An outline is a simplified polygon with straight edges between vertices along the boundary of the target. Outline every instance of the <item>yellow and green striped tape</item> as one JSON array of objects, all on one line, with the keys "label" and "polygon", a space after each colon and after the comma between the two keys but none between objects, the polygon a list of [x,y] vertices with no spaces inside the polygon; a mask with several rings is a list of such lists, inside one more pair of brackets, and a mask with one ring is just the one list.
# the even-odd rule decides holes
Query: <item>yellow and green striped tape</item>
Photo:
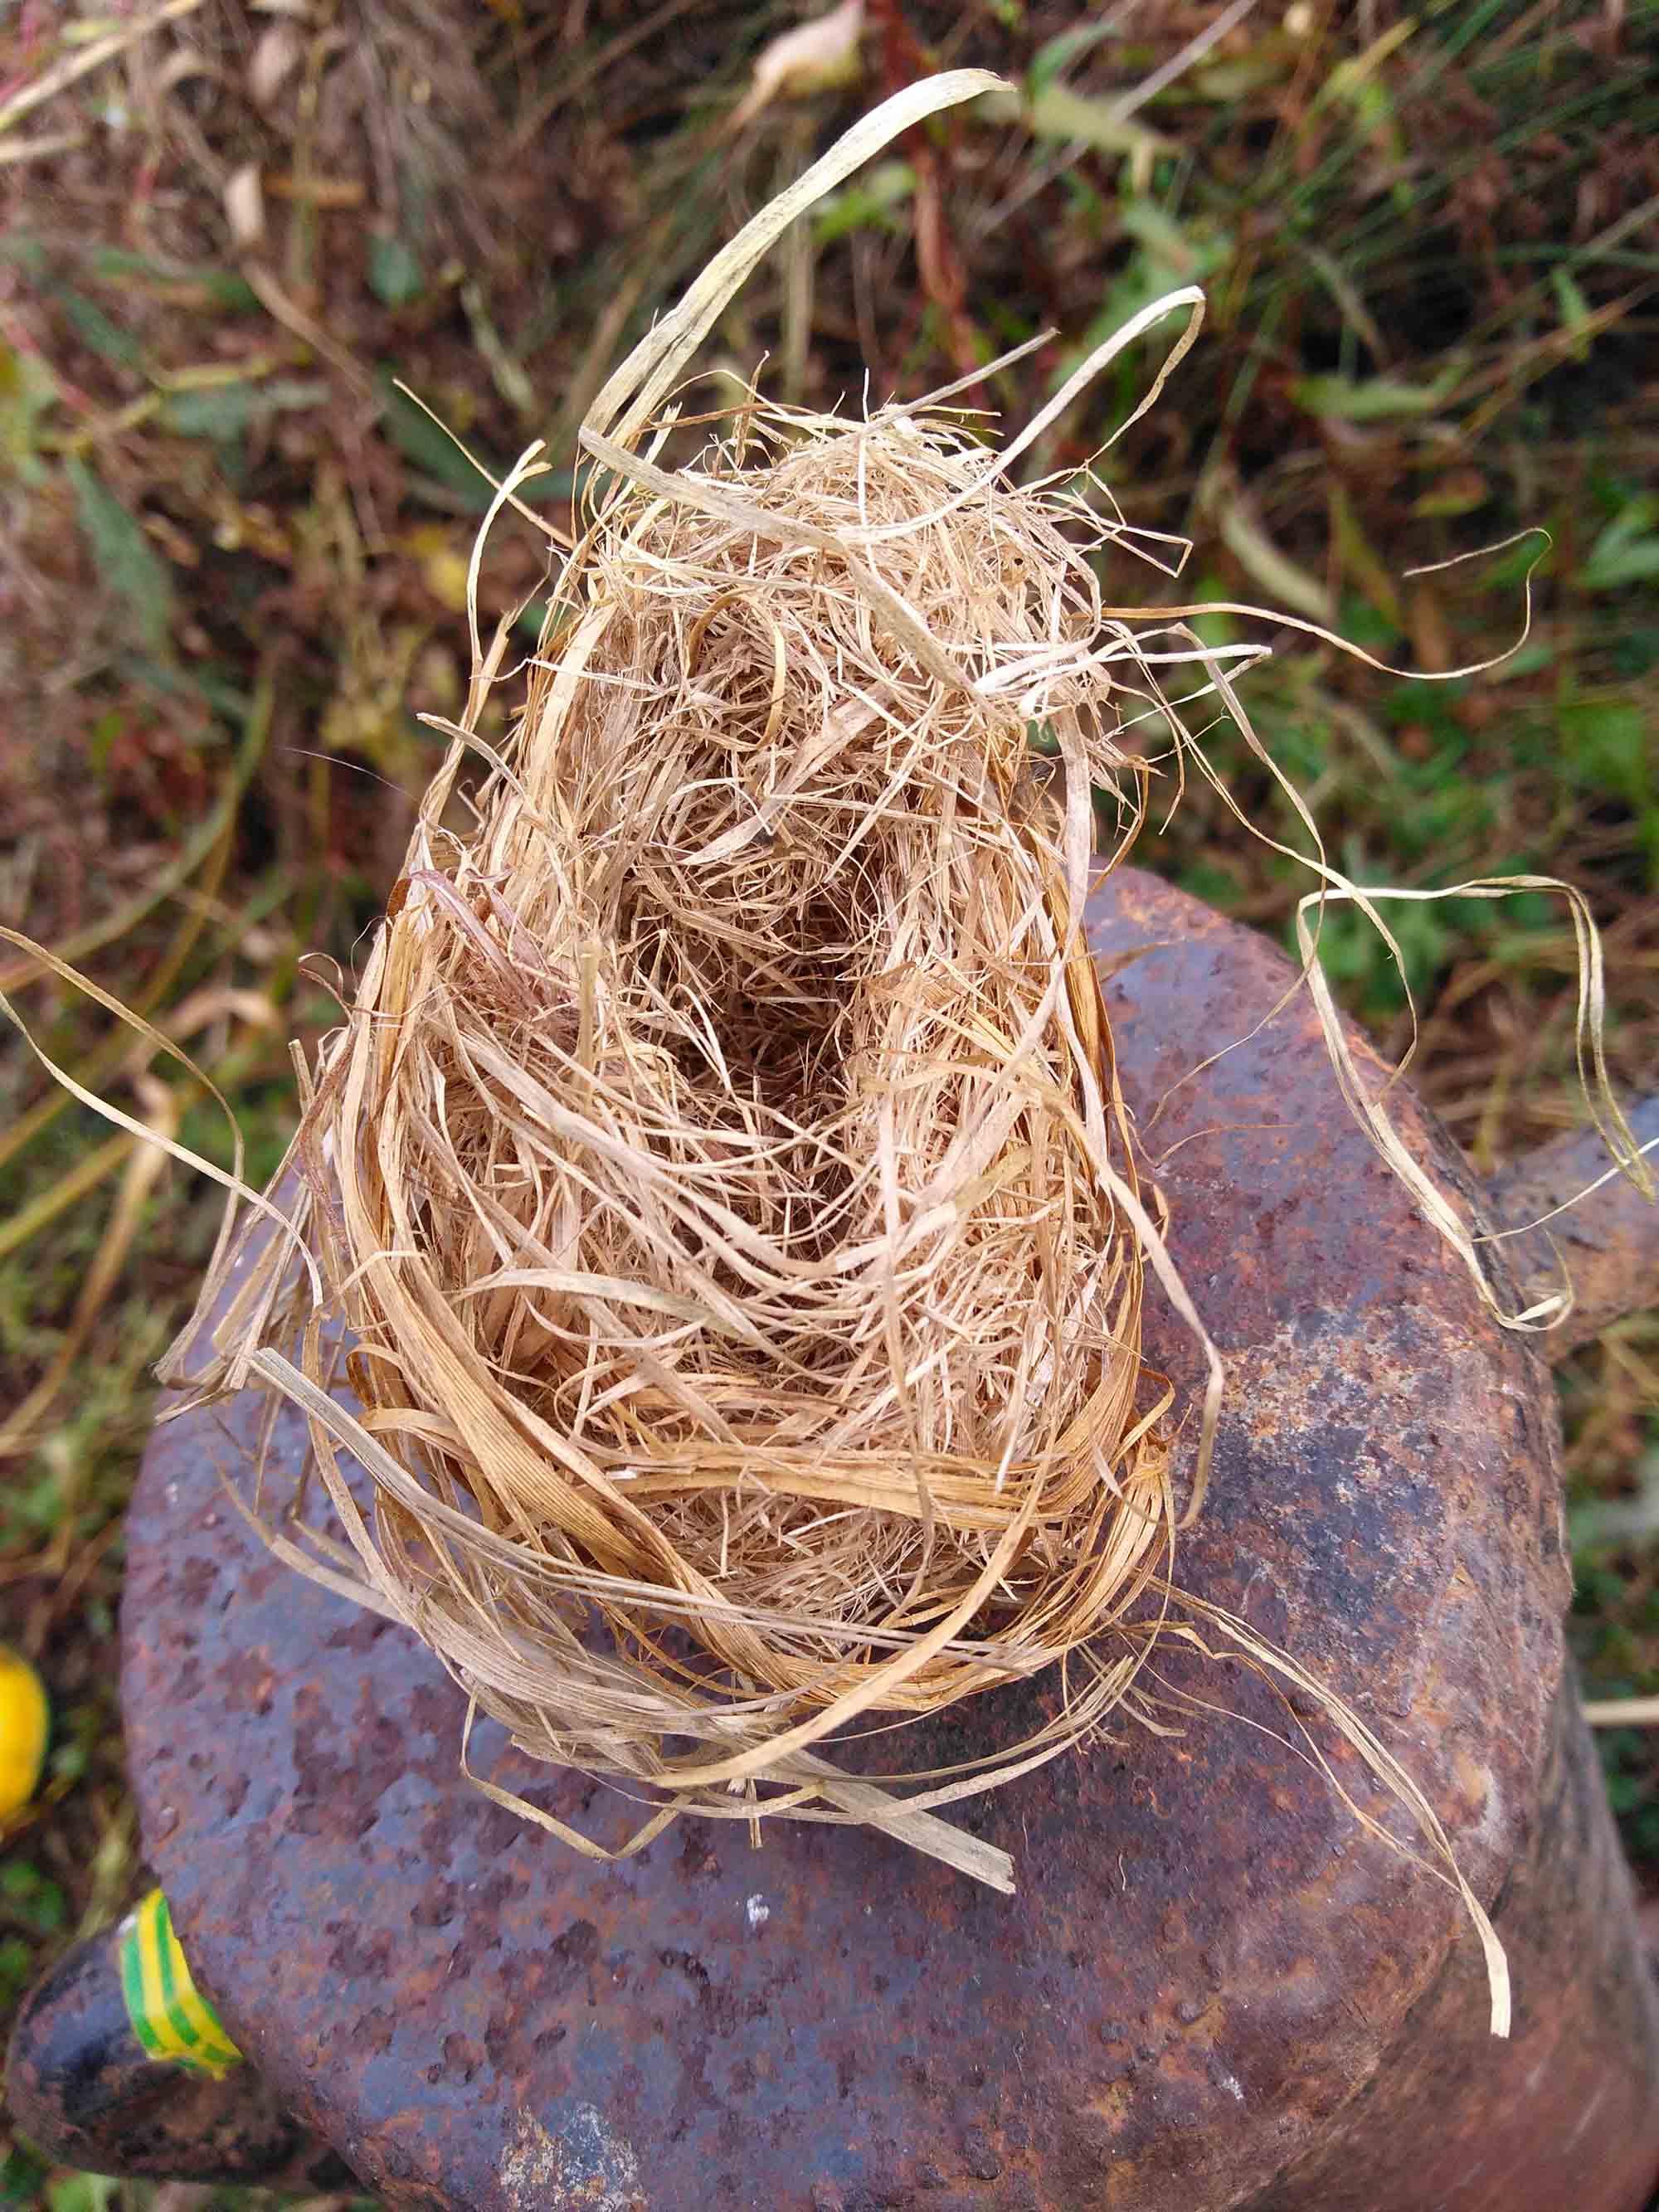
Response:
[{"label": "yellow and green striped tape", "polygon": [[139,1903],[123,1926],[119,1939],[120,1972],[126,2010],[136,2036],[149,2055],[217,2079],[241,2063],[241,2055],[196,1986],[173,1926],[163,1892],[156,1887]]}]

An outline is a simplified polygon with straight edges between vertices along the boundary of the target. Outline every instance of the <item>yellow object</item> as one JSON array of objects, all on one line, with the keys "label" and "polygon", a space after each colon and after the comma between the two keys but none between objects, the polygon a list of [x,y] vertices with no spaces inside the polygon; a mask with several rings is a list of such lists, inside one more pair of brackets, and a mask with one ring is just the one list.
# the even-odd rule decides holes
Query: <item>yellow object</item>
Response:
[{"label": "yellow object", "polygon": [[33,1797],[44,1765],[49,1726],[49,1707],[44,1686],[33,1668],[11,1648],[0,1644],[0,1823],[23,1808]]},{"label": "yellow object", "polygon": [[242,2056],[197,1987],[173,1927],[164,1893],[156,1887],[138,1904],[119,1931],[120,1972],[127,2013],[136,2036],[149,2056],[217,2079],[241,2063]]}]

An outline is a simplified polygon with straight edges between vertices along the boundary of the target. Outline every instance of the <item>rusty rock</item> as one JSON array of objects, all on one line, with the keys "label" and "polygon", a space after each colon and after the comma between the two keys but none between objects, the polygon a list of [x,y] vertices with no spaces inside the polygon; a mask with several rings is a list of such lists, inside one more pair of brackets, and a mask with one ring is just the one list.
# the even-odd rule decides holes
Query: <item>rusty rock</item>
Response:
[{"label": "rusty rock", "polygon": [[[1659,1207],[1622,1176],[1616,1175],[1572,1209],[1509,1243],[1507,1257],[1529,1297],[1543,1297],[1559,1289],[1564,1268],[1574,1294],[1571,1312],[1547,1340],[1554,1358],[1592,1339],[1613,1320],[1659,1302]],[[1490,1211],[1502,1225],[1518,1230],[1565,1205],[1607,1172],[1611,1161],[1599,1132],[1588,1128],[1565,1135],[1500,1170],[1490,1185]],[[1627,1116],[1638,1145],[1659,1144],[1659,1097],[1650,1097],[1633,1107]]]},{"label": "rusty rock", "polygon": [[[1172,1654],[1159,1673],[1217,1705],[1170,1739],[1124,1729],[962,1810],[1016,1859],[1020,1893],[1004,1899],[861,1831],[771,1826],[758,1853],[739,1827],[686,1820],[625,1863],[589,1864],[468,1790],[457,1771],[462,1697],[414,1638],[301,1582],[265,1553],[225,1499],[218,1470],[249,1451],[258,1410],[250,1402],[157,1433],[130,1520],[124,1695],[144,1837],[198,1974],[239,2044],[389,2203],[520,2211],[569,2206],[877,2212],[878,2208],[1331,2212],[1334,2172],[1367,2177],[1355,2212],[1634,2212],[1659,2166],[1658,2035],[1600,1786],[1578,1738],[1562,1735],[1564,1560],[1553,1394],[1537,1352],[1501,1331],[1346,1114],[1302,1000],[1193,1083],[1174,1081],[1271,1012],[1288,970],[1263,941],[1142,875],[1119,873],[1091,916],[1102,953],[1148,946],[1108,987],[1126,1086],[1173,1214],[1176,1257],[1228,1357],[1231,1382],[1206,1512],[1177,1562],[1182,1585],[1237,1612],[1351,1701],[1425,1787],[1510,1947],[1522,2010],[1510,2045],[1488,2039],[1477,1948],[1449,1891],[1364,1833],[1326,1782],[1285,1746],[1283,1704],[1243,1668]],[[939,1764],[1029,1732],[1057,1695],[1048,1680],[988,1695],[861,1748],[870,1769]],[[489,1726],[474,1741],[481,1771],[614,1844],[637,1812],[584,1775],[531,1765]],[[1407,1094],[1397,1111],[1406,1140],[1473,1205],[1462,1164]],[[1194,1349],[1153,1294],[1148,1353],[1190,1391]],[[1373,1816],[1404,1826],[1352,1757],[1310,1719],[1342,1786]],[[1582,2129],[1594,2126],[1601,2165],[1587,2179]]]}]

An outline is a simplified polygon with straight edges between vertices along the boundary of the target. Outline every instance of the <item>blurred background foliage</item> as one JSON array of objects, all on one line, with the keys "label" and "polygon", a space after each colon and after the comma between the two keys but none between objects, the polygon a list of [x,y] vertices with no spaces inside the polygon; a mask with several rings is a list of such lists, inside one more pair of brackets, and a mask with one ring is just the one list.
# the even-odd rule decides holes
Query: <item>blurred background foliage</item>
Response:
[{"label": "blurred background foliage", "polygon": [[[47,944],[187,1048],[231,1106],[258,1178],[278,1158],[293,1120],[288,1039],[314,1043],[335,1011],[307,953],[351,964],[387,890],[437,743],[414,716],[453,709],[464,685],[465,559],[489,488],[397,383],[404,382],[491,466],[545,437],[555,465],[538,495],[567,504],[574,427],[610,366],[725,237],[867,105],[933,67],[988,64],[1012,88],[910,136],[797,227],[725,319],[712,355],[811,404],[921,392],[1046,330],[1058,333],[975,395],[1018,425],[1093,340],[1171,285],[1204,285],[1206,333],[1159,404],[1100,465],[1129,520],[1195,542],[1183,582],[1115,562],[1113,598],[1242,599],[1332,627],[1395,667],[1441,675],[1513,646],[1535,538],[1463,567],[1408,573],[1540,528],[1549,534],[1525,644],[1483,672],[1433,684],[1376,672],[1271,618],[1208,617],[1213,636],[1261,635],[1280,650],[1245,686],[1252,716],[1354,878],[1427,887],[1496,871],[1548,870],[1583,889],[1607,939],[1614,1073],[1633,1088],[1659,1072],[1659,10],[1651,0],[1237,0],[1233,3],[864,0],[786,46],[811,9],[720,0],[13,0],[0,27],[0,922]],[[0,1037],[0,1618],[50,1681],[58,1724],[43,1796],[0,1847],[0,2016],[63,1942],[112,1918],[143,1877],[123,1773],[115,1683],[122,1510],[150,1411],[149,1367],[185,1314],[218,1218],[214,1191],[66,1098],[9,1029]],[[1424,1014],[1423,1087],[1481,1170],[1572,1123],[1573,939],[1559,904],[1538,896],[1400,908],[1407,978],[1363,927],[1334,918],[1324,950],[1347,1005],[1398,1049],[1409,985]],[[1659,1319],[1625,1321],[1565,1367],[1581,1656],[1601,1692],[1659,1690]],[[11,946],[0,945],[0,982],[51,1057],[148,1125],[228,1162],[224,1118],[198,1079]],[[1280,936],[1305,878],[1194,788],[1141,859]],[[0,2126],[0,2197],[64,2212],[209,2197],[48,2172]],[[1659,1890],[1659,1765],[1650,1736],[1620,1730],[1604,1743],[1616,1800],[1643,1879]],[[1036,468],[1080,464],[1132,410],[1159,356],[1143,346],[1044,439]],[[483,580],[493,605],[537,594],[544,546],[513,522],[495,533]],[[1293,836],[1279,792],[1224,726],[1207,743],[1252,822]]]}]

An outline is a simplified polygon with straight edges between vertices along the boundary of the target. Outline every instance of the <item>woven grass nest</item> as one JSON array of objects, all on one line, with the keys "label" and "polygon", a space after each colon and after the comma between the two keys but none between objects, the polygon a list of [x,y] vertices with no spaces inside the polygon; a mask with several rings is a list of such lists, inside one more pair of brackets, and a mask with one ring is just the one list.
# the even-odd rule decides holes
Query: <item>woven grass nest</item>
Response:
[{"label": "woven grass nest", "polygon": [[[1149,1644],[1144,1597],[1170,1563],[1170,1391],[1141,1361],[1143,1271],[1163,1245],[1140,1190],[1097,975],[1081,928],[1101,793],[1117,795],[1121,849],[1139,823],[1145,769],[1118,744],[1127,639],[1112,641],[1091,555],[1118,526],[1070,489],[1015,486],[1005,450],[953,398],[852,420],[769,406],[746,388],[672,473],[654,458],[689,404],[678,381],[702,334],[784,223],[894,130],[988,81],[963,71],[890,101],[738,238],[599,395],[581,437],[592,469],[535,654],[514,669],[474,620],[475,678],[343,1026],[306,1079],[303,1121],[281,1186],[208,1282],[204,1315],[236,1266],[242,1285],[206,1365],[194,1338],[173,1358],[198,1398],[257,1382],[301,1405],[352,1550],[319,1565],[316,1540],[277,1518],[277,1547],[415,1626],[474,1699],[534,1753],[647,1788],[667,1814],[872,1820],[1003,1887],[1006,1857],[938,1820],[937,1807],[1064,1748],[1126,1695]],[[816,1747],[864,1716],[886,1725],[1069,1661],[1064,1717],[1039,1736],[901,1791],[842,1774]],[[476,735],[491,690],[510,685],[509,735],[497,751]],[[369,1472],[374,1504],[360,1515],[336,1457],[343,1445]],[[338,1332],[343,1323],[355,1415],[337,1401]]]},{"label": "woven grass nest", "polygon": [[[901,129],[995,81],[958,71],[886,102],[737,238],[599,394],[582,433],[587,487],[533,657],[509,665],[510,617],[486,640],[473,602],[474,680],[345,1021],[304,1082],[302,1124],[285,1172],[211,1270],[199,1314],[240,1285],[209,1350],[194,1325],[171,1364],[196,1401],[254,1384],[303,1409],[344,1546],[260,1496],[278,1552],[417,1630],[481,1709],[533,1753],[615,1778],[655,1805],[629,1850],[679,1814],[872,1823],[998,1887],[1012,1886],[1007,1856],[946,1823],[939,1808],[1063,1750],[1126,1701],[1169,1613],[1173,1530],[1201,1495],[1220,1368],[1164,1250],[1156,1194],[1142,1189],[1082,913],[1103,793],[1123,853],[1140,821],[1146,769],[1121,739],[1150,707],[1180,729],[1153,663],[1200,659],[1209,690],[1234,702],[1221,660],[1164,623],[1159,652],[1103,603],[1091,554],[1121,530],[1097,485],[1015,484],[1011,466],[1110,356],[1177,311],[1186,322],[1143,407],[1197,333],[1199,295],[1171,294],[1104,343],[1006,447],[949,392],[855,420],[767,405],[750,389],[702,426],[702,451],[671,471],[660,457],[692,422],[681,379],[727,299],[790,221]],[[1051,1727],[951,1772],[860,1781],[826,1757],[827,1738],[922,1715],[1059,1663],[1066,1692]],[[1498,2022],[1502,1956],[1421,1794],[1352,1714],[1232,1624],[1234,1644],[1304,1689],[1402,1801],[1484,1934]],[[1210,1352],[1205,1407],[1182,1410],[1141,1360],[1142,1285],[1150,1270]],[[1332,1008],[1333,1057],[1385,1152],[1389,1132],[1347,1063]],[[1170,1457],[1183,1410],[1199,1450],[1178,1500]],[[495,750],[477,734],[486,699],[507,695],[508,738]],[[345,1450],[368,1471],[374,1503],[362,1511],[341,1470]],[[1467,1234],[1396,1144],[1395,1165]],[[338,1399],[340,1322],[356,1412]],[[1376,900],[1323,869],[1326,896]],[[535,461],[499,487],[486,532]],[[521,1803],[582,1851],[598,1845]]]},{"label": "woven grass nest", "polygon": [[[861,1712],[915,1716],[1060,1661],[1133,1604],[1163,1557],[1172,1511],[1162,1391],[1142,1375],[1135,1171],[1065,829],[1096,788],[1125,778],[1091,572],[1060,500],[981,483],[985,448],[944,414],[844,424],[752,405],[678,477],[609,480],[562,574],[510,742],[465,835],[441,830],[429,802],[343,1036],[319,1079],[299,1154],[315,1257],[357,1342],[347,1365],[365,1428],[409,1477],[380,1496],[374,1548],[402,1602],[472,1692],[538,1752],[731,1812],[732,1784],[800,1784],[800,1753]],[[1037,713],[1062,738],[1058,804],[1030,744]]]}]

